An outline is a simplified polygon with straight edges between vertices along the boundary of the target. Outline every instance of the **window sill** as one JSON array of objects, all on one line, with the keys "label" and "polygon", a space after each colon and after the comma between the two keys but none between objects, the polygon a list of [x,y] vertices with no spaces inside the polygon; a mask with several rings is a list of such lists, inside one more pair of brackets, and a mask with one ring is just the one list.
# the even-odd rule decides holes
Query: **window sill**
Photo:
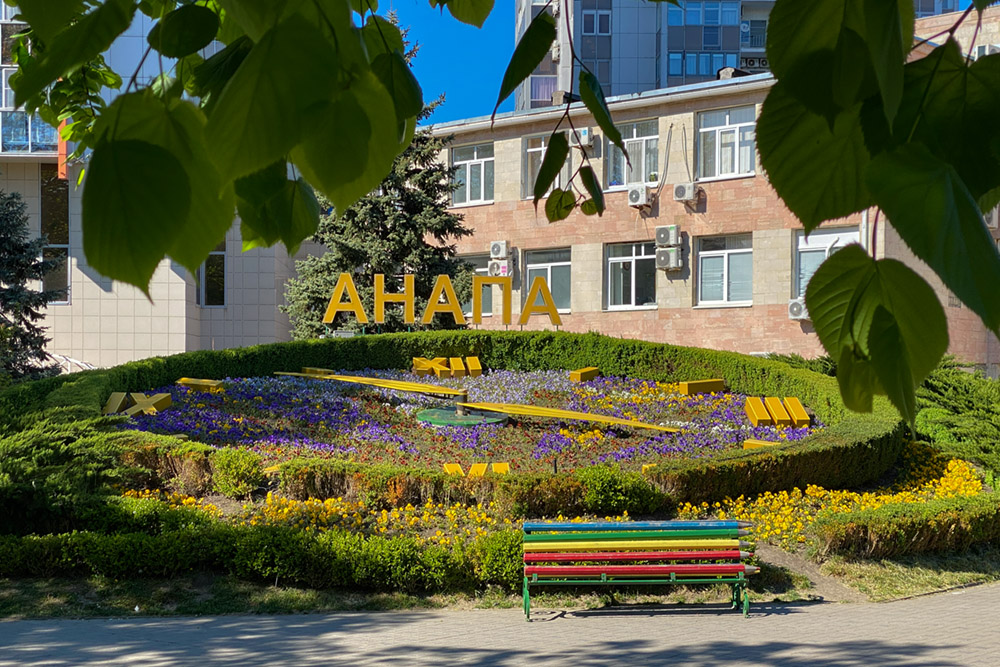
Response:
[{"label": "window sill", "polygon": [[722,181],[747,179],[756,177],[756,172],[752,172],[745,174],[736,174],[695,179],[697,183],[708,183]]},{"label": "window sill", "polygon": [[617,312],[640,311],[648,311],[657,309],[659,305],[640,305],[636,306],[628,305],[626,306],[610,306],[605,309],[605,312]]},{"label": "window sill", "polygon": [[695,310],[710,309],[741,308],[748,308],[753,306],[753,302],[712,302],[708,303],[697,304],[691,308]]},{"label": "window sill", "polygon": [[456,204],[451,204],[449,208],[468,208],[482,206],[486,206],[494,204],[496,200],[490,200],[488,201],[481,201],[471,202]]},{"label": "window sill", "polygon": [[198,305],[199,309],[210,310],[215,310],[224,309],[228,306],[224,305]]}]

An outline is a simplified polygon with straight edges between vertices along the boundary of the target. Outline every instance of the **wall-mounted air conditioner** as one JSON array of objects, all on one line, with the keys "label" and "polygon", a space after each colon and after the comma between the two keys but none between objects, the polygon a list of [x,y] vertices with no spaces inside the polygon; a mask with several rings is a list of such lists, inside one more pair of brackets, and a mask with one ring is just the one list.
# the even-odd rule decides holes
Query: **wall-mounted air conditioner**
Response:
[{"label": "wall-mounted air conditioner", "polygon": [[585,147],[589,147],[593,146],[594,138],[592,130],[586,127],[584,128],[576,128],[580,146]]},{"label": "wall-mounted air conditioner", "polygon": [[800,298],[790,300],[788,303],[788,316],[790,320],[810,320],[804,297],[798,297]]},{"label": "wall-mounted air conditioner", "polygon": [[651,204],[649,190],[647,186],[640,184],[638,185],[630,185],[628,188],[628,203],[630,207],[639,208],[646,208]]},{"label": "wall-mounted air conditioner", "polygon": [[659,226],[655,228],[655,239],[657,247],[670,247],[680,245],[680,240],[679,225],[671,225]]},{"label": "wall-mounted air conditioner", "polygon": [[491,259],[506,259],[510,254],[509,242],[505,241],[493,241],[490,245],[490,255]]},{"label": "wall-mounted air conditioner", "polygon": [[675,271],[683,268],[683,261],[680,247],[668,247],[666,248],[657,248],[655,256],[655,265],[657,269],[668,271]]},{"label": "wall-mounted air conditioner", "polygon": [[984,219],[987,227],[991,229],[998,229],[1000,221],[1000,207],[996,207],[991,210],[986,212],[984,215]]},{"label": "wall-mounted air conditioner", "polygon": [[487,269],[489,276],[507,276],[511,274],[511,261],[504,259],[493,259],[489,261]]},{"label": "wall-mounted air conditioner", "polygon": [[673,191],[675,201],[686,203],[696,201],[698,197],[698,189],[696,184],[692,182],[693,183],[683,183],[675,184]]}]

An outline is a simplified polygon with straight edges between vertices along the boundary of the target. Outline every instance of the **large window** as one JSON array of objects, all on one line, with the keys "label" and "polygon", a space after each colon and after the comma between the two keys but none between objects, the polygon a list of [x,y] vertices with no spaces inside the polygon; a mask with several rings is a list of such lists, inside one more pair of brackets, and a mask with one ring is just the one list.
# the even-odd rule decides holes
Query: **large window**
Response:
[{"label": "large window", "polygon": [[626,162],[623,154],[614,144],[608,143],[608,188],[619,187],[631,184],[654,183],[659,179],[658,164],[658,120],[649,120],[618,126],[629,155],[630,164]]},{"label": "large window", "polygon": [[57,152],[58,137],[56,129],[41,120],[37,115],[33,116],[22,110],[17,110],[14,104],[14,95],[10,85],[10,78],[17,70],[12,59],[17,38],[15,36],[26,28],[26,24],[10,20],[17,13],[17,9],[2,4],[3,10],[0,14],[0,36],[2,43],[0,50],[0,80],[2,80],[2,94],[0,94],[0,151],[8,153],[24,153]]},{"label": "large window", "polygon": [[730,236],[704,237],[698,240],[698,305],[733,304],[749,304],[752,300],[752,278],[753,272],[752,237],[749,233]]},{"label": "large window", "polygon": [[797,232],[794,274],[793,279],[793,297],[797,298],[804,295],[808,282],[825,259],[835,252],[850,244],[859,242],[859,232],[857,226],[847,228],[832,228],[815,230],[807,237],[803,231]]},{"label": "large window", "polygon": [[[526,253],[526,281],[524,293],[525,295],[536,277],[541,277],[545,279],[553,300],[559,312],[569,312],[571,301],[571,249],[561,249],[530,251]],[[541,298],[537,297],[535,305],[541,305]]]},{"label": "large window", "polygon": [[48,243],[43,249],[43,259],[57,261],[58,265],[44,276],[42,281],[44,290],[58,290],[64,292],[64,296],[53,303],[65,303],[69,301],[69,219],[68,210],[69,190],[67,180],[59,178],[58,166],[54,164],[40,164],[40,205],[41,231]]},{"label": "large window", "polygon": [[627,243],[607,246],[608,308],[612,310],[616,309],[656,307],[656,288],[655,243]]},{"label": "large window", "polygon": [[755,110],[753,106],[717,110],[700,113],[698,117],[698,176],[703,179],[741,175],[753,175],[755,170]]},{"label": "large window", "polygon": [[205,262],[199,267],[197,275],[196,298],[196,303],[204,307],[224,307],[226,303],[225,295],[226,291],[226,242],[222,241],[210,253]]},{"label": "large window", "polygon": [[552,98],[557,86],[557,76],[547,75],[532,75],[529,77],[530,95],[530,108],[535,108],[552,106]]},{"label": "large window", "polygon": [[492,143],[478,145],[453,148],[451,152],[452,158],[452,164],[455,169],[454,180],[458,187],[452,194],[453,204],[482,203],[491,202],[494,197],[494,148]]},{"label": "large window", "polygon": [[611,10],[583,10],[583,27],[582,34],[587,35],[611,35]]},{"label": "large window", "polygon": [[[490,258],[488,254],[468,256],[460,258],[464,261],[472,265],[476,275],[483,276],[488,276],[488,266]],[[482,315],[487,316],[492,315],[492,298],[493,290],[492,285],[485,285],[481,287],[482,293]],[[463,304],[463,312],[468,316],[472,316],[472,300],[470,296],[470,300]]]},{"label": "large window", "polygon": [[[535,137],[529,137],[524,140],[524,181],[522,185],[522,195],[527,198],[532,196],[535,182],[547,148],[549,135]],[[566,163],[554,181],[552,187],[557,189],[570,181],[570,159],[571,153],[567,157]]]}]

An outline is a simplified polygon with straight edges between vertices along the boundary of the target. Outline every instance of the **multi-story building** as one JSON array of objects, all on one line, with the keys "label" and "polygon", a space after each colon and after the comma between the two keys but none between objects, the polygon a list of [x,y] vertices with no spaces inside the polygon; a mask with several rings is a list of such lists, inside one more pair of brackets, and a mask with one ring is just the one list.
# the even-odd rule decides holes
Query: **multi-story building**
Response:
[{"label": "multi-story building", "polygon": [[[532,20],[541,10],[553,13],[556,19],[557,39],[553,49],[516,93],[515,107],[519,110],[551,106],[556,92],[576,90],[575,82],[580,68],[572,59],[573,52],[599,80],[606,95],[618,96],[713,80],[723,68],[737,68],[750,74],[770,71],[765,50],[768,19],[775,0],[685,0],[680,6],[645,0],[573,0],[571,16],[565,16],[562,0],[517,0],[515,33],[519,40]],[[921,17],[956,11],[959,0],[914,0],[916,15]]]},{"label": "multi-story building", "polygon": [[[998,372],[1000,344],[923,263],[915,258],[888,224],[875,225],[868,212],[826,224],[806,238],[796,217],[787,210],[762,174],[755,148],[755,122],[774,77],[765,73],[609,98],[609,109],[627,145],[631,164],[603,137],[584,107],[577,103],[570,112],[575,127],[584,129],[582,143],[574,148],[561,179],[576,171],[585,153],[602,182],[607,209],[601,217],[584,215],[578,210],[562,221],[550,223],[530,195],[548,136],[563,112],[562,108],[525,110],[497,116],[492,126],[489,117],[440,124],[433,131],[455,138],[444,158],[457,167],[460,186],[454,196],[454,210],[463,215],[475,234],[458,242],[459,251],[482,272],[514,276],[513,311],[517,314],[534,276],[546,276],[565,329],[752,353],[795,352],[809,357],[823,352],[801,300],[807,283],[821,262],[832,252],[854,241],[873,249],[878,257],[898,258],[917,268],[935,290],[948,315],[952,354]],[[500,288],[485,287],[483,328],[505,328],[499,317]],[[987,10],[980,36],[999,43],[1000,7]],[[955,15],[920,20],[917,35],[932,35],[955,21]],[[524,328],[550,328],[547,318],[533,315]],[[956,35],[968,50],[975,26],[971,26]],[[996,210],[987,217],[993,238],[998,238]],[[472,171],[482,175],[474,189],[463,181]]]}]

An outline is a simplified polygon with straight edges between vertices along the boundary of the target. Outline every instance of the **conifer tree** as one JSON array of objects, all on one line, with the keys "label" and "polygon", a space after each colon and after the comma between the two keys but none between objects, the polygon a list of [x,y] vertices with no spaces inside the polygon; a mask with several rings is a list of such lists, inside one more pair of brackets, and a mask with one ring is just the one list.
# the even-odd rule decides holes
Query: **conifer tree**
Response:
[{"label": "conifer tree", "polygon": [[42,259],[45,237],[29,240],[26,206],[19,194],[0,191],[0,331],[0,374],[5,374],[14,380],[42,375],[54,371],[54,366],[44,348],[48,339],[44,336],[45,328],[38,324],[48,303],[63,298],[65,290],[36,290],[33,285],[58,266],[61,260]]},{"label": "conifer tree", "polygon": [[[289,281],[286,290],[286,305],[281,308],[290,315],[293,339],[315,338],[333,329],[361,329],[353,315],[340,313],[332,324],[324,325],[322,319],[340,273],[345,272],[352,275],[369,319],[374,315],[374,274],[386,276],[386,294],[403,292],[402,274],[415,273],[416,313],[417,325],[404,324],[402,304],[387,304],[383,325],[370,324],[365,329],[368,333],[404,331],[421,328],[452,328],[456,326],[451,317],[438,315],[430,326],[418,325],[437,275],[450,275],[460,300],[466,303],[471,293],[472,268],[456,256],[453,240],[471,234],[460,216],[449,212],[453,169],[437,159],[450,140],[435,137],[427,130],[418,130],[410,146],[395,161],[392,170],[380,187],[339,215],[321,198],[321,207],[326,211],[312,240],[326,247],[327,252],[296,262],[298,277]],[[427,107],[421,117],[429,115],[433,107]]]}]

